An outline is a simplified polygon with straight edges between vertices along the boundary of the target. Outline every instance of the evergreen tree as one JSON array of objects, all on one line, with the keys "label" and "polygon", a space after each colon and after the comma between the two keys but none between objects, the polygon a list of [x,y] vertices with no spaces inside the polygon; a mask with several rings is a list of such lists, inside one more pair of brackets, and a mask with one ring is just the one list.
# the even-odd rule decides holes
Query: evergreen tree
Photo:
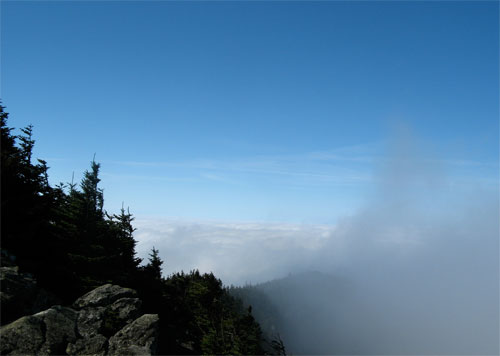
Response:
[{"label": "evergreen tree", "polygon": [[136,230],[131,223],[134,219],[128,208],[126,212],[123,205],[123,204],[119,214],[110,215],[106,213],[110,230],[108,233],[108,237],[112,236],[108,248],[109,252],[108,255],[113,256],[113,268],[120,268],[122,277],[119,283],[130,283],[130,279],[134,278],[142,259],[136,257],[136,250],[135,252],[136,241],[133,236],[133,232]]},{"label": "evergreen tree", "polygon": [[66,240],[67,244],[65,261],[73,273],[68,282],[74,297],[100,285],[106,283],[127,284],[133,278],[140,260],[135,257],[135,241],[132,234],[134,230],[131,224],[133,217],[124,211],[119,215],[108,215],[103,208],[104,202],[103,191],[99,186],[100,181],[99,174],[100,165],[93,159],[90,169],[85,172],[79,188],[72,183],[63,186],[69,188],[68,194],[64,195],[59,206],[58,233],[60,240]]},{"label": "evergreen tree", "polygon": [[[1,132],[1,219],[2,248],[6,249],[19,256],[20,268],[33,269],[47,259],[48,247],[45,236],[50,235],[50,219],[54,206],[54,192],[48,184],[47,177],[47,167],[46,162],[42,161],[35,165],[31,163],[32,150],[34,144],[31,125],[21,131],[25,134],[18,136],[11,135],[12,129],[7,127],[8,114],[4,111],[4,107],[0,104]],[[18,138],[21,142],[20,146],[15,145]]]},{"label": "evergreen tree", "polygon": [[103,190],[98,187],[100,181],[99,174],[100,164],[95,162],[95,155],[91,165],[91,171],[85,171],[84,176],[81,183],[81,187],[83,195],[85,217],[88,223],[94,223],[103,219],[103,207],[104,201],[103,194]]},{"label": "evergreen tree", "polygon": [[212,274],[201,274],[196,270],[187,274],[177,273],[168,277],[164,282],[163,303],[164,307],[161,311],[160,318],[168,320],[168,324],[163,328],[161,338],[165,343],[163,350],[159,350],[164,354],[180,354],[188,352],[195,354],[241,354],[254,355],[263,353],[260,327],[255,321],[249,309],[244,309],[241,302],[233,298],[223,286],[221,281]]},{"label": "evergreen tree", "polygon": [[275,337],[270,343],[270,344],[272,348],[275,352],[275,355],[284,356],[286,356],[287,355],[285,346],[282,340],[280,334],[279,336],[279,332]]},{"label": "evergreen tree", "polygon": [[149,256],[149,262],[146,266],[146,269],[151,276],[153,276],[153,278],[161,280],[162,278],[162,268],[163,262],[159,256],[159,251],[153,247],[152,251]]},{"label": "evergreen tree", "polygon": [[25,163],[30,164],[31,162],[32,152],[34,145],[35,142],[33,138],[33,125],[29,124],[26,128],[21,129],[24,135],[22,135],[18,136],[21,142],[20,144],[21,148],[21,153],[23,160],[24,158]]}]

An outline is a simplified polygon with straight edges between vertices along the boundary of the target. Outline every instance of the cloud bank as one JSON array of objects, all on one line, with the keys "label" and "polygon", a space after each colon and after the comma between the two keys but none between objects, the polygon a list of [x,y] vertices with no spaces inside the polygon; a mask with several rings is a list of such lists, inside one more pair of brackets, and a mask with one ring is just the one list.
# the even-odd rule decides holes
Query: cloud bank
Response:
[{"label": "cloud bank", "polygon": [[[197,268],[204,272],[212,271],[227,284],[256,283],[308,270],[315,270],[348,279],[353,287],[348,301],[338,302],[318,285],[314,289],[289,291],[312,309],[317,328],[300,329],[300,321],[296,321],[297,327],[294,339],[296,349],[311,353],[310,345],[299,345],[310,343],[314,335],[332,335],[331,342],[325,341],[319,353],[384,354],[499,354],[499,206],[498,187],[454,184],[446,173],[447,167],[428,157],[433,152],[424,152],[425,143],[416,140],[403,129],[389,147],[389,158],[381,162],[375,171],[376,187],[358,212],[339,220],[335,226],[167,220],[137,220],[138,253],[144,257],[152,246],[159,248],[166,265],[165,272]],[[326,293],[319,305],[314,293]]]},{"label": "cloud bank", "polygon": [[278,278],[291,272],[299,270],[307,266],[321,248],[325,246],[335,228],[327,225],[309,225],[275,224],[193,221],[173,219],[138,219],[135,225],[138,229],[135,237],[139,241],[137,248],[139,256],[146,257],[152,246],[160,250],[160,254],[165,262],[164,273],[168,274],[176,271],[198,269],[202,272],[213,272],[227,284],[259,283],[274,278]]}]

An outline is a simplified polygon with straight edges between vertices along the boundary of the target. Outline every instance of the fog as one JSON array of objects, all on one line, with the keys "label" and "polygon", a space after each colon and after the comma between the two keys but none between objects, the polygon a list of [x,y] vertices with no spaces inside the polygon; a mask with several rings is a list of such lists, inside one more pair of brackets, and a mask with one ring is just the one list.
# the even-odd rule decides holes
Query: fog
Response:
[{"label": "fog", "polygon": [[[499,209],[498,186],[487,186],[473,180],[463,181],[452,175],[446,161],[403,128],[395,134],[396,139],[389,143],[386,156],[379,160],[374,175],[372,193],[357,213],[341,218],[336,225],[307,225],[142,219],[137,222],[138,253],[144,257],[153,245],[158,248],[165,263],[165,273],[196,268],[204,272],[212,271],[227,284],[259,283],[288,276],[287,281],[280,284],[280,294],[270,283],[261,287],[284,317],[284,322],[277,327],[290,351],[299,354],[499,354]],[[319,274],[303,273],[318,270]]]},{"label": "fog", "polygon": [[[295,288],[293,292],[292,304],[294,299],[303,301],[315,318],[312,327],[287,330],[290,344],[300,353],[385,354],[499,354],[499,217],[498,192],[476,187],[452,185],[446,177],[446,167],[417,150],[411,138],[401,134],[402,140],[393,143],[391,148],[394,155],[381,164],[377,173],[377,189],[364,208],[355,215],[342,220],[316,257],[316,269],[340,277],[337,289],[334,280],[329,284],[323,280],[310,290]],[[289,324],[299,324],[301,319],[289,319]]]}]

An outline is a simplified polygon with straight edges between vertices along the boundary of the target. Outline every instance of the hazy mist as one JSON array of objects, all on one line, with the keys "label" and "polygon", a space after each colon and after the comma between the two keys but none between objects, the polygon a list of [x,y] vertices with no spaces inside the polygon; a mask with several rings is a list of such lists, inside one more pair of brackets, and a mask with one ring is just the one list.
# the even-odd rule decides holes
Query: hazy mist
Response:
[{"label": "hazy mist", "polygon": [[[344,217],[334,226],[320,225],[200,222],[173,220],[138,220],[138,250],[143,257],[153,245],[159,249],[166,265],[165,272],[198,268],[202,271],[212,271],[227,284],[259,283],[293,274],[298,282],[282,283],[279,295],[269,285],[262,288],[284,316],[286,321],[280,331],[291,353],[331,354],[499,354],[499,213],[498,188],[463,182],[449,175],[447,163],[421,141],[414,139],[408,129],[396,130],[395,139],[388,146],[387,155],[378,161],[373,180],[373,192],[356,214]],[[320,271],[320,274],[302,274],[306,271]]]}]

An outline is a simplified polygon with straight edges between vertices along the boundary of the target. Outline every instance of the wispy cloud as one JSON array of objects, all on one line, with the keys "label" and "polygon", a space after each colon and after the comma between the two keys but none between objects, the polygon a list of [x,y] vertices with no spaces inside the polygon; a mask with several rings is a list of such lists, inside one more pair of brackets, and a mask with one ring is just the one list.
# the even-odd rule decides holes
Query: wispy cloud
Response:
[{"label": "wispy cloud", "polygon": [[[240,179],[267,179],[274,179],[280,179],[287,177],[295,181],[288,181],[288,184],[356,184],[370,181],[369,171],[376,158],[366,155],[361,156],[355,155],[340,154],[335,151],[322,151],[320,152],[309,152],[297,154],[279,155],[262,155],[232,158],[208,159],[195,159],[183,161],[113,161],[109,164],[126,167],[155,170],[174,170],[215,181],[233,183]],[[238,175],[237,180],[234,175]]]},{"label": "wispy cloud", "polygon": [[[119,166],[157,169],[171,169],[193,171],[195,175],[216,181],[224,181],[231,182],[229,175],[237,173],[265,176],[285,176],[302,179],[303,183],[308,179],[311,183],[328,182],[332,184],[361,183],[370,181],[372,169],[378,165],[389,164],[394,160],[401,159],[396,156],[388,156],[382,153],[383,143],[379,142],[342,147],[336,149],[289,154],[246,156],[234,158],[201,158],[182,161],[111,161],[110,164]],[[498,169],[498,162],[488,162],[454,159],[438,159],[434,157],[419,157],[419,161],[448,167],[459,170],[467,170],[472,172],[474,168],[481,167],[488,169]]]},{"label": "wispy cloud", "polygon": [[109,173],[107,170],[101,173],[101,177],[107,178],[111,178],[116,179],[125,180],[129,182],[138,181],[146,181],[169,182],[192,182],[199,181],[201,180],[194,177],[175,177],[164,175],[151,175],[129,174],[121,174]]}]

